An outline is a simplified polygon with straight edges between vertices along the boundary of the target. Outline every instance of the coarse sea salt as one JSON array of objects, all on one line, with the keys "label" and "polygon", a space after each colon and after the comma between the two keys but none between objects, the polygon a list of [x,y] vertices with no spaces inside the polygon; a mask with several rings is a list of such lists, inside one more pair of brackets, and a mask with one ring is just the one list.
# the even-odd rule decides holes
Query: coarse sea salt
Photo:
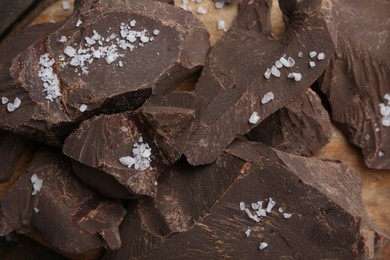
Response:
[{"label": "coarse sea salt", "polygon": [[258,113],[259,112],[253,112],[249,118],[249,120],[248,118],[249,123],[253,124],[257,124],[257,123],[260,119],[260,117]]},{"label": "coarse sea salt", "polygon": [[388,127],[390,126],[390,94],[388,93],[384,95],[384,100],[385,98],[387,100],[387,104],[381,103],[379,105],[379,111],[382,117],[381,120],[382,125]]},{"label": "coarse sea salt", "polygon": [[314,61],[310,61],[309,64],[310,67],[312,68],[316,66],[316,65]]},{"label": "coarse sea salt", "polygon": [[269,244],[265,242],[261,242],[263,243],[260,243],[259,248],[260,250],[264,250],[268,245]]},{"label": "coarse sea salt", "polygon": [[249,237],[251,233],[251,229],[249,227],[245,232],[246,237]]},{"label": "coarse sea salt", "polygon": [[41,55],[39,59],[39,65],[42,65],[41,66],[38,72],[38,76],[40,77],[43,82],[43,88],[44,88],[43,92],[47,94],[45,98],[51,101],[51,102],[58,97],[61,96],[59,79],[54,71],[52,66],[54,65],[55,61],[48,53],[44,53],[46,54]]},{"label": "coarse sea salt", "polygon": [[224,8],[224,4],[226,4],[222,1],[218,1],[216,2],[215,3],[215,8],[218,9],[223,9]]},{"label": "coarse sea salt", "polygon": [[255,210],[259,209],[260,205],[259,207],[259,204],[255,203],[251,203],[251,206],[253,210]]},{"label": "coarse sea salt", "polygon": [[61,39],[60,37],[59,42],[64,43],[67,41],[67,37],[65,36],[61,36]]},{"label": "coarse sea salt", "polygon": [[300,51],[297,56],[300,58],[304,57],[303,56],[303,53]]},{"label": "coarse sea salt", "polygon": [[239,205],[240,210],[243,211],[245,210],[245,203],[244,202],[240,202]]},{"label": "coarse sea salt", "polygon": [[147,143],[146,143],[138,142],[140,143],[135,143],[133,146],[133,151],[132,149],[133,156],[127,156],[119,158],[120,163],[125,166],[129,168],[134,167],[134,169],[143,171],[149,168],[150,167],[151,159],[151,149]]},{"label": "coarse sea salt", "polygon": [[282,57],[278,60],[282,63],[282,65],[288,68],[290,67],[290,64],[286,58]]},{"label": "coarse sea salt", "polygon": [[317,59],[320,60],[324,60],[325,58],[325,54],[322,52],[318,54]]},{"label": "coarse sea salt", "polygon": [[316,51],[313,51],[309,52],[309,54],[310,58],[314,58],[317,54],[317,52]]},{"label": "coarse sea salt", "polygon": [[83,104],[81,104],[79,108],[80,112],[85,112],[87,109],[87,105]]},{"label": "coarse sea salt", "polygon": [[37,175],[35,174],[33,174],[30,178],[31,182],[33,185],[33,190],[32,195],[36,195],[41,189],[42,188],[43,180],[39,179]]},{"label": "coarse sea salt", "polygon": [[276,77],[280,77],[281,75],[280,71],[274,64],[271,68],[271,74]]},{"label": "coarse sea salt", "polygon": [[267,213],[270,213],[271,212],[273,207],[274,207],[276,203],[270,196],[269,200],[266,210]]},{"label": "coarse sea salt", "polygon": [[244,211],[248,217],[248,218],[253,219],[254,217],[250,210],[247,208],[245,208]]},{"label": "coarse sea salt", "polygon": [[82,23],[82,22],[79,18],[78,21],[76,23],[76,27],[79,27]]},{"label": "coarse sea salt", "polygon": [[286,76],[289,78],[292,78],[296,81],[300,81],[302,78],[302,74],[300,73],[292,72],[294,73],[290,73]]},{"label": "coarse sea salt", "polygon": [[203,15],[207,13],[206,9],[202,7],[198,7],[196,11],[197,13]]},{"label": "coarse sea salt", "polygon": [[62,7],[65,11],[66,10],[70,9],[70,5],[68,1],[62,1]]},{"label": "coarse sea salt", "polygon": [[218,30],[222,30],[226,32],[227,30],[225,26],[225,21],[223,20],[218,20],[217,23],[217,28]]},{"label": "coarse sea salt", "polygon": [[37,213],[39,212],[39,209],[35,207],[34,208],[34,212]]},{"label": "coarse sea salt", "polygon": [[265,104],[269,102],[274,99],[274,95],[273,92],[270,92],[266,93],[263,97],[261,101],[262,104]]},{"label": "coarse sea salt", "polygon": [[271,69],[267,68],[266,72],[264,72],[264,76],[267,80],[270,79],[271,75]]},{"label": "coarse sea salt", "polygon": [[286,219],[293,217],[292,216],[292,214],[290,213],[283,213],[283,217]]},{"label": "coarse sea salt", "polygon": [[283,67],[283,65],[280,60],[276,60],[274,66],[275,64],[275,67],[279,69]]},{"label": "coarse sea salt", "polygon": [[10,100],[6,97],[2,97],[1,100],[2,104],[7,104],[9,101]]},{"label": "coarse sea salt", "polygon": [[380,157],[383,157],[384,155],[384,153],[381,149],[378,153],[379,158]]}]

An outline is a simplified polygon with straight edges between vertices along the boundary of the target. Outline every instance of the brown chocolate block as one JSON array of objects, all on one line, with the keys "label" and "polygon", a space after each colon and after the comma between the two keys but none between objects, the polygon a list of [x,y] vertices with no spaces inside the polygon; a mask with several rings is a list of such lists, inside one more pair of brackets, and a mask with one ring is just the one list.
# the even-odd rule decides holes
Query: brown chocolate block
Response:
[{"label": "brown chocolate block", "polygon": [[[332,57],[325,74],[321,89],[328,97],[332,110],[332,118],[348,137],[351,142],[361,148],[365,163],[369,167],[379,169],[390,169],[390,116],[383,116],[389,113],[390,109],[385,95],[390,93],[390,60],[389,41],[390,5],[388,1],[343,1],[337,0],[332,2],[332,8],[330,12],[332,18],[328,21],[332,38],[336,46],[336,52]],[[380,106],[381,102],[384,106],[382,111]]]},{"label": "brown chocolate block", "polygon": [[[80,121],[101,113],[115,113],[134,110],[141,106],[151,94],[165,94],[173,91],[180,82],[202,67],[210,46],[208,33],[202,23],[191,14],[174,6],[152,1],[129,1],[112,0],[108,1],[89,1],[81,2],[78,10],[55,32],[36,41],[12,60],[11,66],[5,66],[4,70],[10,74],[11,80],[1,83],[0,96],[11,97],[11,92],[21,99],[20,107],[11,113],[2,105],[0,111],[0,128],[12,131],[55,145],[61,144],[63,140],[75,127]],[[54,58],[54,65],[50,60]],[[49,72],[53,68],[53,73]]]},{"label": "brown chocolate block", "polygon": [[[122,246],[118,228],[126,212],[120,203],[103,199],[93,190],[81,182],[74,175],[70,160],[55,150],[47,148],[43,148],[38,151],[30,165],[24,174],[9,190],[0,202],[0,235],[3,236],[14,230],[20,233],[24,233],[34,228],[38,230],[48,242],[60,250],[72,254],[79,254],[89,250],[101,247],[116,249]],[[38,183],[42,180],[41,187]]]},{"label": "brown chocolate block", "polygon": [[332,127],[328,113],[322,105],[320,99],[314,91],[308,89],[305,93],[291,103],[271,115],[254,128],[248,135],[251,140],[261,142],[278,150],[297,155],[306,156],[311,156],[329,142],[332,136]]},{"label": "brown chocolate block", "polygon": [[[323,72],[328,63],[328,60],[334,51],[325,20],[328,16],[329,1],[315,0],[317,1],[302,1],[296,5],[296,10],[289,17],[289,23],[282,39],[276,39],[272,37],[269,17],[270,7],[263,1],[243,1],[235,24],[214,47],[210,52],[198,83],[195,88],[197,100],[197,122],[194,126],[190,141],[187,145],[185,154],[190,164],[195,165],[207,164],[213,162],[234,139],[237,134],[246,134],[267,117],[300,96]],[[307,53],[314,49],[325,53],[324,60],[319,61],[316,66],[311,68],[306,60],[299,57],[300,52]],[[258,112],[260,119],[252,125],[248,120],[253,112]],[[277,68],[282,57],[287,61],[290,56],[291,63],[287,63],[288,67]],[[289,78],[289,73],[301,73],[291,75],[295,78]],[[272,76],[270,69],[275,66]]]},{"label": "brown chocolate block", "polygon": [[[376,251],[387,239],[372,225],[365,212],[361,197],[361,179],[344,163],[295,156],[269,148],[259,143],[244,141],[235,141],[212,165],[193,167],[182,161],[171,168],[160,177],[157,199],[141,200],[137,203],[128,205],[128,213],[121,227],[123,246],[118,250],[108,251],[103,259],[127,259],[131,258],[144,259],[186,259],[190,258],[207,259],[279,259],[283,258],[316,259],[373,259]],[[262,209],[268,208],[271,198],[276,204],[258,223],[253,216],[258,216],[251,203],[258,205],[257,201],[263,201]],[[260,243],[267,243],[268,247],[259,250]],[[240,209],[240,202],[245,202],[245,211]],[[244,233],[251,228],[249,236]],[[251,220],[247,211],[253,215]]]},{"label": "brown chocolate block", "polygon": [[19,137],[15,135],[3,133],[0,132],[0,183],[4,182],[9,180],[14,172],[17,164],[17,162],[22,154],[24,148],[24,144],[23,140]]},{"label": "brown chocolate block", "polygon": [[[155,196],[157,178],[166,166],[174,163],[180,158],[188,138],[195,114],[194,109],[194,94],[187,92],[174,92],[167,95],[155,96],[150,98],[136,113],[130,112],[108,115],[101,115],[85,121],[64,141],[63,152],[74,160],[73,165],[76,173],[82,180],[106,196],[116,198],[131,198],[137,195]],[[133,146],[138,143],[148,144],[151,149],[150,166],[145,169],[137,169],[133,166],[128,167],[122,164],[118,159],[128,156],[133,157]]]}]

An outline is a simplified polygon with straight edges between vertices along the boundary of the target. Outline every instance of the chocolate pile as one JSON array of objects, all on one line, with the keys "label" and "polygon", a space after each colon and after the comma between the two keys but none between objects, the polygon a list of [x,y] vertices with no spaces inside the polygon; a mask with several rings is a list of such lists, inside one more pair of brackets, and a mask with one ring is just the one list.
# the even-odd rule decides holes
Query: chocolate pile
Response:
[{"label": "chocolate pile", "polygon": [[[343,163],[309,158],[330,140],[333,131],[328,114],[315,90],[322,89],[330,98],[333,119],[337,120],[339,114],[335,108],[332,89],[347,82],[338,76],[354,40],[349,41],[337,36],[336,25],[343,17],[347,4],[328,0],[279,1],[286,28],[283,38],[273,36],[270,14],[272,6],[269,1],[241,1],[237,17],[233,25],[211,49],[208,30],[191,13],[162,1],[76,0],[74,14],[63,23],[38,25],[28,28],[0,49],[0,130],[0,155],[6,160],[1,162],[0,181],[16,180],[0,199],[0,237],[15,232],[22,234],[39,234],[47,245],[69,257],[79,256],[96,249],[107,248],[100,256],[104,259],[231,258],[250,259],[309,258],[372,259],[387,238],[369,221],[362,203],[360,178]],[[197,78],[195,88],[183,90],[179,85],[190,78]],[[369,161],[369,165],[386,168],[386,152],[383,148],[380,163]],[[386,117],[387,104],[376,104],[375,113]],[[221,8],[235,1],[215,1],[215,8]],[[385,138],[385,118],[378,127]],[[367,53],[371,55],[378,50],[367,47]],[[377,140],[374,147],[383,147]]]}]

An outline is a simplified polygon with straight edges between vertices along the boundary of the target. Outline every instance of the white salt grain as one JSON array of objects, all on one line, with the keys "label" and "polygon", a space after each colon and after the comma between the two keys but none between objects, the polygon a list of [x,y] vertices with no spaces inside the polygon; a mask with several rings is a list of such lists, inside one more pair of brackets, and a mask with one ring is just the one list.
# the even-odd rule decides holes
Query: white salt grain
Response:
[{"label": "white salt grain", "polygon": [[123,67],[123,62],[121,61],[119,61],[118,64],[119,67]]},{"label": "white salt grain", "polygon": [[223,9],[224,7],[224,5],[225,3],[221,1],[217,1],[216,3],[215,1],[215,8],[218,9]]},{"label": "white salt grain", "polygon": [[245,203],[244,202],[240,202],[239,205],[240,210],[244,211],[245,209]]},{"label": "white salt grain", "polygon": [[265,209],[261,209],[261,207],[257,212],[256,210],[256,215],[260,217],[264,217],[268,214],[267,213]]},{"label": "white salt grain", "polygon": [[288,59],[287,59],[290,66],[291,67],[293,67],[295,65],[295,61],[292,57],[288,57]]},{"label": "white salt grain", "polygon": [[310,58],[314,58],[317,54],[317,52],[316,51],[313,51],[309,52],[309,54]]},{"label": "white salt grain", "polygon": [[155,29],[154,28],[153,33],[155,36],[159,35],[160,31],[161,30]]},{"label": "white salt grain", "polygon": [[316,65],[314,61],[310,61],[309,64],[310,67],[312,68],[316,66]]},{"label": "white salt grain", "polygon": [[275,63],[276,68],[278,68],[278,69],[283,67],[283,65],[278,59]]},{"label": "white salt grain", "polygon": [[262,242],[261,244],[260,242],[259,249],[261,250],[265,249],[268,245],[268,243]]},{"label": "white salt grain", "polygon": [[253,220],[259,223],[260,222],[260,218],[256,215],[254,217],[253,215]]},{"label": "white salt grain", "polygon": [[78,21],[76,23],[76,27],[79,27],[82,23],[82,22],[79,18]]},{"label": "white salt grain", "polygon": [[205,12],[207,12],[205,8],[201,7],[198,7],[196,11],[197,13],[203,15],[207,13]]},{"label": "white salt grain", "polygon": [[67,37],[65,36],[61,36],[61,39],[60,37],[59,42],[64,43],[67,41]]},{"label": "white salt grain", "polygon": [[283,213],[283,217],[286,219],[293,217],[292,216],[292,214],[288,213]]},{"label": "white salt grain", "polygon": [[300,58],[302,58],[303,57],[303,53],[301,52],[299,52],[297,56]]},{"label": "white salt grain", "polygon": [[217,23],[217,29],[220,30],[226,31],[225,25],[225,21],[223,20],[218,20]]},{"label": "white salt grain", "polygon": [[15,108],[19,108],[20,104],[21,106],[21,102],[20,98],[16,97],[14,100],[13,104]]},{"label": "white salt grain", "polygon": [[259,205],[256,203],[251,203],[251,206],[253,210],[255,210],[259,209]]},{"label": "white salt grain", "polygon": [[295,81],[299,81],[303,78],[302,77],[301,73],[297,73],[293,72],[294,73],[290,73],[286,76],[289,78],[294,78]]},{"label": "white salt grain", "polygon": [[269,200],[266,210],[267,213],[269,213],[273,210],[272,209],[275,205],[276,204],[275,201],[274,202],[270,196]]},{"label": "white salt grain", "polygon": [[274,99],[274,95],[273,92],[270,92],[266,93],[263,97],[261,101],[262,104],[265,104],[269,102]]},{"label": "white salt grain", "polygon": [[39,209],[35,207],[34,208],[34,212],[37,213],[39,212]]},{"label": "white salt grain", "polygon": [[260,209],[263,207],[263,201],[258,201],[257,204],[258,204]]},{"label": "white salt grain", "polygon": [[7,107],[8,112],[11,112],[15,111],[16,108],[15,107],[13,103],[9,103],[8,102]]},{"label": "white salt grain", "polygon": [[384,152],[380,150],[378,153],[379,158],[380,157],[383,157],[384,156]]},{"label": "white salt grain", "polygon": [[70,6],[69,2],[65,1],[62,1],[62,7],[64,10],[68,10],[70,7]]},{"label": "white salt grain", "polygon": [[33,174],[30,178],[31,182],[33,185],[33,190],[32,195],[36,195],[38,191],[39,192],[41,190],[43,182],[41,179],[40,180],[36,174]]},{"label": "white salt grain", "polygon": [[72,57],[74,57],[77,52],[76,49],[71,46],[67,46],[64,50],[64,52],[67,56]]},{"label": "white salt grain", "polygon": [[246,237],[249,237],[251,233],[251,229],[248,228],[245,232]]},{"label": "white salt grain", "polygon": [[271,74],[275,76],[276,77],[280,77],[281,74],[278,68],[275,68],[277,67],[273,65],[271,68]]},{"label": "white salt grain", "polygon": [[248,217],[248,218],[253,219],[254,218],[250,210],[246,208],[245,207],[244,211]]},{"label": "white salt grain", "polygon": [[278,211],[281,213],[285,212],[284,211],[282,207],[279,207]]},{"label": "white salt grain", "polygon": [[264,76],[266,79],[270,79],[271,75],[271,69],[267,68],[266,73],[265,71]]},{"label": "white salt grain", "polygon": [[120,163],[123,165],[127,166],[129,168],[135,164],[135,159],[133,157],[127,156],[125,157],[123,157],[119,158]]},{"label": "white salt grain", "polygon": [[253,112],[248,120],[249,122],[249,123],[253,124],[257,124],[258,120],[259,122],[260,117],[258,113],[259,112]]},{"label": "white salt grain", "polygon": [[9,99],[6,97],[2,97],[1,100],[2,104],[4,104],[8,103]]},{"label": "white salt grain", "polygon": [[282,57],[278,60],[284,65],[282,66],[289,67],[290,67],[290,62],[289,64],[288,60],[283,57]]},{"label": "white salt grain", "polygon": [[85,112],[87,108],[87,105],[83,104],[81,104],[79,108],[80,112]]},{"label": "white salt grain", "polygon": [[325,54],[321,52],[321,53],[318,54],[317,59],[320,60],[324,60],[325,58]]},{"label": "white salt grain", "polygon": [[157,186],[158,184],[157,180],[156,182],[155,180],[154,185]]}]

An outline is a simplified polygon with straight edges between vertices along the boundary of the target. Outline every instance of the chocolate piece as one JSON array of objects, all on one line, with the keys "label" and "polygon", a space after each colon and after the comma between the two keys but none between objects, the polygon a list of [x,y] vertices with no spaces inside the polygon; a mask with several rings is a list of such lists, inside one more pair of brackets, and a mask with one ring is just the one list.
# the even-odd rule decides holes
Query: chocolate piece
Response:
[{"label": "chocolate piece", "polygon": [[[352,172],[345,164],[295,156],[274,150],[261,144],[247,141],[236,141],[213,164],[200,167],[192,167],[184,163],[175,166],[161,176],[156,200],[141,200],[135,205],[130,203],[128,213],[121,227],[121,233],[124,241],[122,247],[115,251],[108,251],[103,259],[124,259],[135,258],[139,259],[192,258],[217,259],[249,259],[264,258],[269,259],[292,258],[315,259],[372,259],[377,249],[386,239],[373,227],[364,210],[361,197],[361,182],[359,176]],[[259,200],[264,200],[261,208],[270,210],[258,222],[248,217],[250,213],[257,216],[253,208]],[[258,247],[261,242],[268,242],[268,247],[261,251]],[[241,202],[245,203],[246,211],[240,209]],[[249,227],[252,233],[247,237],[245,233]],[[276,203],[272,209],[271,200]]]},{"label": "chocolate piece", "polygon": [[[390,122],[385,115],[390,108],[385,95],[390,93],[390,57],[389,46],[390,42],[388,36],[390,19],[389,14],[389,3],[382,1],[343,1],[338,0],[332,1],[331,18],[328,26],[332,28],[331,35],[336,47],[336,52],[332,57],[329,65],[326,71],[321,89],[328,97],[332,110],[332,118],[346,134],[352,143],[362,148],[365,164],[371,168],[382,169],[390,169],[390,127]],[[381,102],[384,108],[381,113]]]},{"label": "chocolate piece", "polygon": [[0,133],[0,172],[0,183],[4,182],[9,180],[14,172],[18,161],[19,160],[24,148],[24,143],[21,138],[15,135],[9,134]]},{"label": "chocolate piece", "polygon": [[[141,106],[151,94],[164,94],[172,92],[178,83],[202,67],[209,48],[209,35],[202,23],[191,14],[173,6],[153,1],[128,1],[113,0],[109,1],[82,1],[78,11],[71,17],[54,33],[35,42],[13,60],[9,71],[12,78],[12,84],[7,83],[1,88],[0,95],[8,96],[13,91],[20,93],[21,105],[11,113],[4,107],[0,110],[0,126],[4,129],[14,131],[54,145],[61,144],[63,140],[75,127],[79,122],[96,114],[105,113],[115,113],[134,110]],[[55,63],[50,62],[53,57]]]},{"label": "chocolate piece", "polygon": [[[195,114],[194,109],[194,98],[193,93],[183,92],[175,92],[162,96],[155,96],[149,99],[147,103],[135,113],[131,112],[109,115],[98,116],[84,122],[64,141],[63,152],[74,160],[74,168],[78,176],[85,182],[107,196],[115,198],[129,198],[139,195],[155,196],[156,187],[155,182],[163,169],[177,161],[181,156],[190,131]],[[120,158],[129,156],[136,158],[132,151],[135,144],[148,144],[151,149],[150,161],[150,167],[137,169],[135,165],[141,162],[136,162],[128,167],[120,162]]]},{"label": "chocolate piece", "polygon": [[327,112],[322,105],[320,99],[314,91],[309,89],[300,97],[268,117],[252,130],[248,135],[251,140],[261,142],[270,146],[278,150],[297,155],[307,156],[311,156],[329,142],[332,136],[332,126]]},{"label": "chocolate piece", "polygon": [[[261,1],[244,1],[240,10],[235,24],[214,47],[210,52],[198,83],[195,88],[197,100],[196,107],[198,120],[186,149],[185,154],[191,165],[207,164],[213,162],[222,152],[227,145],[233,141],[237,134],[246,134],[265,118],[301,95],[321,74],[324,70],[330,57],[334,50],[325,21],[327,17],[328,1],[315,0],[317,1],[302,1],[297,4],[297,9],[290,18],[291,22],[281,40],[273,39],[270,31],[269,10],[268,5]],[[314,67],[310,68],[306,58],[298,58],[299,52],[308,52],[314,49],[326,53],[325,58]],[[255,110],[261,117],[255,124],[248,123],[248,119]],[[290,56],[290,62],[295,64],[291,67],[276,68],[284,54],[286,65],[291,66],[287,60]]]},{"label": "chocolate piece", "polygon": [[32,228],[38,229],[45,239],[55,247],[65,252],[78,254],[93,249],[104,246],[113,249],[119,248],[121,244],[118,227],[126,212],[120,203],[102,199],[93,190],[82,183],[73,175],[70,160],[53,149],[43,148],[38,151],[29,167],[24,174],[9,190],[0,202],[0,236],[3,236],[14,230],[21,233],[27,232]]}]

